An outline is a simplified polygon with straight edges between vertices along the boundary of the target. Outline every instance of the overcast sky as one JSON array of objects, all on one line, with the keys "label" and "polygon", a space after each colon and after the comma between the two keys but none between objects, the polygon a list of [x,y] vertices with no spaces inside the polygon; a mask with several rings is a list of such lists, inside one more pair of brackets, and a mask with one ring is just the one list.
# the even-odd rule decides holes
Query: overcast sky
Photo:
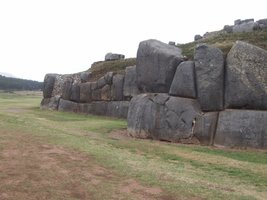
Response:
[{"label": "overcast sky", "polygon": [[42,81],[46,73],[73,73],[86,70],[96,61],[103,60],[106,53],[110,52],[123,54],[127,57],[135,57],[139,42],[148,39],[157,39],[164,42],[174,41],[178,43],[184,43],[192,41],[195,34],[203,34],[208,31],[221,30],[225,24],[233,24],[235,19],[255,18],[255,20],[267,18],[266,5],[266,0],[255,0],[251,1],[229,0],[218,1],[214,0],[186,0],[182,1],[176,0],[0,0],[0,72],[6,72],[20,78]]}]

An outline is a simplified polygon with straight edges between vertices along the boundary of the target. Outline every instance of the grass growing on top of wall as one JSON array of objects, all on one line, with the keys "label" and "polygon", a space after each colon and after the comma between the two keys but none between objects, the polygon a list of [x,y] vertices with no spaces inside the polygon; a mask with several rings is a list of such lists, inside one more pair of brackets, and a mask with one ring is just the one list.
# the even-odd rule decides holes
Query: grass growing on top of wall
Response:
[{"label": "grass growing on top of wall", "polygon": [[108,72],[124,73],[125,68],[128,66],[132,66],[136,65],[136,59],[134,58],[130,58],[126,59],[111,61],[101,61],[93,63],[89,71],[92,72],[92,80],[96,80],[103,76]]}]

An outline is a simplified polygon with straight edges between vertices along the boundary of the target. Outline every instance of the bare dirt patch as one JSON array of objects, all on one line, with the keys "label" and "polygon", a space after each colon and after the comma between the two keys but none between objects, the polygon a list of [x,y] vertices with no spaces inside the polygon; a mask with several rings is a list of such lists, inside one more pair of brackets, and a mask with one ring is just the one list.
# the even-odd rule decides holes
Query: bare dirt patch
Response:
[{"label": "bare dirt patch", "polygon": [[52,145],[30,135],[21,133],[13,133],[5,131],[0,131],[1,142],[0,147],[0,200],[27,199],[27,200],[36,199],[127,199],[168,199],[173,199],[169,196],[166,196],[161,189],[144,185],[133,179],[122,177],[114,172],[101,166],[90,156],[84,153]]}]

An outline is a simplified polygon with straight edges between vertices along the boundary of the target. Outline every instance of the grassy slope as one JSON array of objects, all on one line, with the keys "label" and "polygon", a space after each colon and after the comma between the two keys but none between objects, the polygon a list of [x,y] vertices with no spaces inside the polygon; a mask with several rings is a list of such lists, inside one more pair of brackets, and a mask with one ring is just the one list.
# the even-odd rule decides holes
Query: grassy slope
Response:
[{"label": "grassy slope", "polygon": [[136,64],[136,59],[134,58],[130,58],[126,59],[113,61],[102,61],[93,63],[89,71],[92,72],[92,80],[96,80],[105,75],[106,73],[111,71],[119,73],[124,73],[125,68],[128,66],[132,66]]},{"label": "grassy slope", "polygon": [[[160,187],[175,199],[266,199],[267,193],[267,151],[245,150],[227,150],[191,145],[191,146],[176,144],[157,142],[159,141],[127,139],[110,137],[109,131],[126,127],[126,121],[102,117],[78,115],[73,113],[52,112],[39,110],[40,97],[36,96],[27,96],[12,94],[2,94],[0,96],[0,125],[1,129],[9,132],[18,132],[38,138],[42,141],[69,149],[75,149],[93,156],[98,163],[103,166],[108,168],[121,176],[136,179],[147,185]],[[5,135],[0,134],[0,138],[5,139]],[[3,150],[0,142],[0,152]],[[108,188],[102,188],[103,193]],[[0,172],[0,176],[4,172]]]},{"label": "grassy slope", "polygon": [[195,46],[199,43],[205,43],[216,46],[217,47],[221,49],[224,53],[226,55],[229,51],[234,43],[238,40],[247,42],[251,44],[253,44],[267,50],[267,31],[254,31],[256,32],[246,33],[226,33],[210,38],[204,39],[200,41],[193,42],[179,45],[182,49],[183,50],[183,54],[189,58],[190,59],[194,58],[193,57]]}]

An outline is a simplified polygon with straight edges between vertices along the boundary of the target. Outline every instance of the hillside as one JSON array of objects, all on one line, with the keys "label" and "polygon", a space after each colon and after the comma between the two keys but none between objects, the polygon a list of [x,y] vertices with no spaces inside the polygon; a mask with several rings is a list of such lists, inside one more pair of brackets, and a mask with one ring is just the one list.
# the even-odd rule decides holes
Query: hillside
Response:
[{"label": "hillside", "polygon": [[196,45],[200,43],[205,43],[216,46],[217,47],[221,49],[224,53],[226,55],[237,40],[243,41],[257,46],[267,50],[267,31],[252,31],[254,32],[244,33],[223,33],[210,37],[193,42],[188,43],[184,44],[179,44],[178,47],[182,48],[183,52],[183,55],[187,56],[188,59],[193,59],[194,50]]},{"label": "hillside", "polygon": [[0,75],[0,90],[41,90],[43,85],[43,83],[41,82],[29,80],[22,79],[16,78],[7,77]]}]

